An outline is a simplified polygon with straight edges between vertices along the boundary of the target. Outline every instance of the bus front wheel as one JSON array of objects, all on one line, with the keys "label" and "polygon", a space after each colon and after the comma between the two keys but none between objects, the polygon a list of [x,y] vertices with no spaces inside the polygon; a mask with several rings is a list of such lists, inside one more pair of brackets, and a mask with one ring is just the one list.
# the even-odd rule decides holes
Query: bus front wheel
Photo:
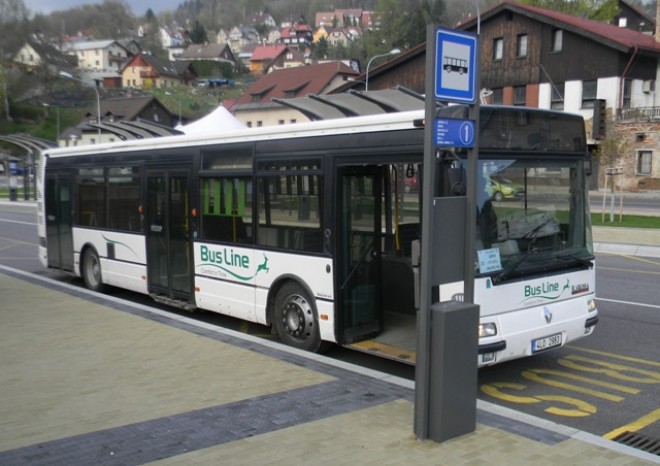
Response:
[{"label": "bus front wheel", "polygon": [[93,249],[89,248],[84,253],[81,263],[81,273],[86,287],[93,291],[102,292],[106,289],[102,281],[102,277],[101,264],[97,253]]},{"label": "bus front wheel", "polygon": [[307,294],[300,285],[291,282],[284,285],[276,295],[273,319],[273,323],[281,341],[286,344],[304,350],[316,352],[321,348],[321,341],[317,318],[312,302]]}]

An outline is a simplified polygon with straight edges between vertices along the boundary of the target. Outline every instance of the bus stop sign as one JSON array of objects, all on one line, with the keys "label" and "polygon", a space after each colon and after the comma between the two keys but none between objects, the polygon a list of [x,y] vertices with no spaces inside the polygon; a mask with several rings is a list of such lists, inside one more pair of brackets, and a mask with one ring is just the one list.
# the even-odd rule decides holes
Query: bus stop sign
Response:
[{"label": "bus stop sign", "polygon": [[435,96],[436,100],[464,103],[475,103],[477,98],[476,81],[477,71],[477,36],[472,34],[439,28],[436,32]]}]

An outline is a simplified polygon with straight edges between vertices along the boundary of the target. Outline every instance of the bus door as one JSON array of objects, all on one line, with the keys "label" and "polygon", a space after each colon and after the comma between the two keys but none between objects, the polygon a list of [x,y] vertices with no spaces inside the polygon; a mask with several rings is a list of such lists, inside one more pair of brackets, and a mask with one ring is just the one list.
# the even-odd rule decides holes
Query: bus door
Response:
[{"label": "bus door", "polygon": [[45,184],[46,200],[46,226],[47,246],[48,266],[66,271],[74,271],[73,255],[72,214],[72,189],[73,185],[72,176],[67,172],[48,172],[46,176]]},{"label": "bus door", "polygon": [[349,344],[375,335],[381,331],[383,314],[381,307],[381,201],[383,170],[379,167],[365,167],[345,167],[340,170],[339,187],[340,199],[338,264],[337,265],[338,277],[341,336],[342,343]]},{"label": "bus door", "polygon": [[147,175],[146,235],[147,247],[147,268],[149,293],[155,296],[162,296],[176,300],[189,301],[192,294],[192,260],[191,256],[192,230],[190,213],[192,208],[190,188],[190,173],[185,170],[148,170]]}]

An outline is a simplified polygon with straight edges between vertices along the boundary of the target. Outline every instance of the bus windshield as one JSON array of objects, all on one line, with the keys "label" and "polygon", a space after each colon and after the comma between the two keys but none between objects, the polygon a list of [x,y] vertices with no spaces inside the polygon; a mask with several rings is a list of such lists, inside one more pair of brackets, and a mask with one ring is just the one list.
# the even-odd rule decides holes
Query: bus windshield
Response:
[{"label": "bus windshield", "polygon": [[593,256],[589,210],[584,192],[585,186],[584,160],[539,157],[518,159],[481,159],[478,166],[476,256],[477,275],[492,275],[494,283],[521,275],[565,267],[586,265]]}]

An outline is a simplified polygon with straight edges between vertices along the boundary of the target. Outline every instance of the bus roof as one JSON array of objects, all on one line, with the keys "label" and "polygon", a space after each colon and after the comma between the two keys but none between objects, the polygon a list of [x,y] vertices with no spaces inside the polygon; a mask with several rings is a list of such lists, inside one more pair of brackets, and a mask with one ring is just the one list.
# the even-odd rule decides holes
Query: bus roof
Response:
[{"label": "bus roof", "polygon": [[89,145],[53,149],[43,152],[46,157],[59,157],[118,153],[135,150],[149,150],[161,148],[171,148],[197,146],[201,147],[214,144],[300,137],[309,137],[325,135],[342,134],[411,129],[415,128],[415,122],[424,118],[424,111],[408,111],[366,116],[307,122],[285,125],[269,126],[254,128],[244,128],[199,135],[181,135]]}]

